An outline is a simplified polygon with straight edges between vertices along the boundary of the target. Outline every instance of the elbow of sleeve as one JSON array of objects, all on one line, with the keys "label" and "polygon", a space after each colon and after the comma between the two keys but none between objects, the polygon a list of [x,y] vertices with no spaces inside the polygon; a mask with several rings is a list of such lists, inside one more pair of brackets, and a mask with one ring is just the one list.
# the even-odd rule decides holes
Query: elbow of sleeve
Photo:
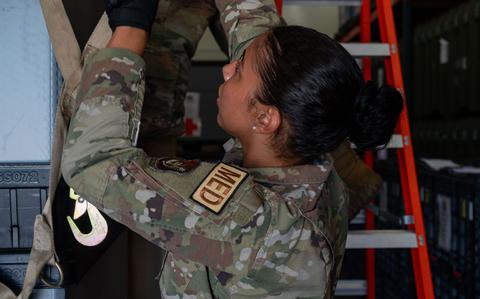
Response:
[{"label": "elbow of sleeve", "polygon": [[62,156],[62,159],[60,169],[61,167],[61,173],[65,181],[68,185],[71,185],[72,174],[74,170],[75,161],[73,161],[72,157],[67,153],[69,152],[65,151],[64,152]]},{"label": "elbow of sleeve", "polygon": [[70,184],[70,178],[71,180],[70,172],[68,166],[67,168],[64,161],[62,158],[61,169],[61,174],[64,179],[67,183],[68,184]]}]

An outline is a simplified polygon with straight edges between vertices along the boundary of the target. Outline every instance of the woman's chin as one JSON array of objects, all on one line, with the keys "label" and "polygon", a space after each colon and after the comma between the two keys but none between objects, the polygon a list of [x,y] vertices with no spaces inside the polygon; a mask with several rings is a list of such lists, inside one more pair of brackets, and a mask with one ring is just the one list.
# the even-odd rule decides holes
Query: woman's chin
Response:
[{"label": "woman's chin", "polygon": [[235,134],[230,130],[226,127],[225,126],[223,121],[222,120],[221,116],[218,113],[217,118],[217,123],[220,128],[229,135],[234,137]]}]

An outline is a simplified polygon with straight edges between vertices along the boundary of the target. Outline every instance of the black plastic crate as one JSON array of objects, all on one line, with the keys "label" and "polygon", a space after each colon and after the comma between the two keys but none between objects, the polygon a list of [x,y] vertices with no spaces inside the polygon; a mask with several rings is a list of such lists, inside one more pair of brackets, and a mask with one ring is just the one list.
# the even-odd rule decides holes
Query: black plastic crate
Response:
[{"label": "black plastic crate", "polygon": [[[419,187],[432,274],[432,277],[436,298],[480,298],[480,220],[480,175],[472,174],[460,174],[450,170],[435,171],[429,168],[421,162],[417,162]],[[409,250],[376,250],[376,258],[377,294],[378,298],[415,298],[415,285],[410,254]],[[388,189],[384,205],[388,206],[388,210],[402,216],[403,210],[403,205],[396,162],[392,161],[377,163],[376,169],[382,176]],[[377,228],[382,229],[395,228],[394,225],[377,220]],[[401,290],[397,285],[401,280],[402,284]]]},{"label": "black plastic crate", "polygon": [[376,292],[378,298],[400,299],[401,298],[415,298],[416,294],[415,283],[412,268],[410,251],[403,249],[384,249],[375,251],[376,261]]},{"label": "black plastic crate", "polygon": [[[9,287],[15,292],[19,292],[23,284],[24,279],[26,272],[29,256],[29,252],[19,250],[16,253],[12,252],[4,252],[0,253],[0,281]],[[44,270],[43,275],[50,281],[58,281],[59,277],[59,273],[54,267],[50,266],[46,266]],[[48,286],[43,283],[39,280],[37,283],[36,288],[48,288]]]},{"label": "black plastic crate", "polygon": [[47,199],[49,166],[45,164],[39,165],[0,165],[0,249],[10,249],[29,248],[32,246],[33,233],[33,227],[36,215],[40,213]]}]

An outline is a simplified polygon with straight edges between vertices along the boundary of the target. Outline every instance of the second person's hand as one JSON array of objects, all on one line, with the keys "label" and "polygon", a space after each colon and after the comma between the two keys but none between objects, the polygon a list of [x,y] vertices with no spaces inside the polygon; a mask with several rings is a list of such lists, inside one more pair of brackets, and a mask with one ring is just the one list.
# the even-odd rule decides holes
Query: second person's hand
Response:
[{"label": "second person's hand", "polygon": [[158,4],[158,0],[104,0],[106,10],[109,20],[109,24],[113,32],[119,26],[127,26],[145,30],[145,31],[149,33],[156,14]]}]

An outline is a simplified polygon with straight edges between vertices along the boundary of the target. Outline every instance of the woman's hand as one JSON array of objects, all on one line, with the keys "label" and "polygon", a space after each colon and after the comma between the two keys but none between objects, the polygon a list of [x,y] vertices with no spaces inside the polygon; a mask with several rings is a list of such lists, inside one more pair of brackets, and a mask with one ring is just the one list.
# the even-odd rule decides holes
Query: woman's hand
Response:
[{"label": "woman's hand", "polygon": [[112,38],[106,47],[115,48],[124,48],[130,50],[135,53],[141,55],[146,45],[149,33],[156,14],[158,0],[104,0],[107,14],[109,19],[109,24],[113,32]]},{"label": "woman's hand", "polygon": [[113,31],[120,26],[127,26],[142,29],[149,33],[156,15],[158,0],[104,0],[106,10],[109,20],[109,24]]},{"label": "woman's hand", "polygon": [[109,42],[107,46],[109,48],[122,48],[127,49],[139,55],[142,55],[148,39],[148,34],[145,30],[137,28],[126,26],[120,26],[115,29]]}]

